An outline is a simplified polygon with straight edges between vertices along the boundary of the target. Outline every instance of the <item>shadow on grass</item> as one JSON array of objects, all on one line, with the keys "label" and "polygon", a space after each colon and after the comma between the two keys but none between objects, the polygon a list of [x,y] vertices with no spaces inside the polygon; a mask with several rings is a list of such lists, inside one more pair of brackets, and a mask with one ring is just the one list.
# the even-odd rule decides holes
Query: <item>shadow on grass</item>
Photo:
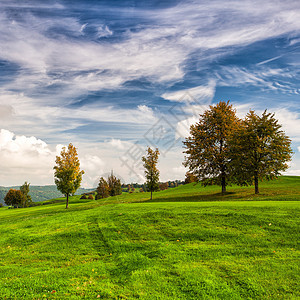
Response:
[{"label": "shadow on grass", "polygon": [[[240,200],[236,196],[236,192],[226,192],[225,194],[219,193],[210,194],[198,195],[185,195],[166,197],[160,197],[147,200],[143,200],[142,202],[148,203],[153,202],[201,202],[222,201],[232,201],[232,199]],[[136,201],[132,203],[136,203],[141,201],[137,201]]]}]

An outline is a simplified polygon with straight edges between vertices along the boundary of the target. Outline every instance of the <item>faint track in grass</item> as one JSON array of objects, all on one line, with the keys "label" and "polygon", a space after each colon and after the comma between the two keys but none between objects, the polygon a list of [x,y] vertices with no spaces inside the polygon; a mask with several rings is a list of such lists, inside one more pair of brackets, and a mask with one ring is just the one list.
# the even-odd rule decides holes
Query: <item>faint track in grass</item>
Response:
[{"label": "faint track in grass", "polygon": [[111,247],[108,242],[103,233],[98,223],[96,218],[94,219],[88,223],[88,229],[91,239],[93,246],[99,256],[101,256],[110,255],[110,254],[112,251]]}]

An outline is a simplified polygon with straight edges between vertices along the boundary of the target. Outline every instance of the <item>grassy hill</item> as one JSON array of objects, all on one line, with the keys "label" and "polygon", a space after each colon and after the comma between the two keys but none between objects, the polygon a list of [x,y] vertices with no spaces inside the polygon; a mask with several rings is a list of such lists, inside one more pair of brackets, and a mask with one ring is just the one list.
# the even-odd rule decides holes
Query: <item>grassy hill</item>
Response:
[{"label": "grassy hill", "polygon": [[126,194],[97,201],[81,200],[79,196],[71,197],[69,210],[65,209],[64,199],[57,199],[61,203],[22,209],[0,208],[0,281],[1,299],[67,299],[281,299],[299,299],[299,251],[300,177],[282,177],[278,180],[261,184],[261,195],[254,195],[253,187],[238,188],[234,186],[228,189],[229,193],[224,196],[219,194],[220,187],[203,187],[191,184],[153,194],[155,200],[149,201],[149,193]]},{"label": "grassy hill", "polygon": [[[45,186],[30,186],[30,194],[34,202],[44,201],[50,199],[51,199],[64,196],[56,189],[58,188],[54,185],[49,185]],[[0,187],[0,203],[4,203],[4,198],[10,188],[18,189],[21,187],[17,186],[13,186],[15,187]],[[76,194],[78,195],[92,191],[92,189],[87,189],[81,188],[79,189],[78,189]]]}]

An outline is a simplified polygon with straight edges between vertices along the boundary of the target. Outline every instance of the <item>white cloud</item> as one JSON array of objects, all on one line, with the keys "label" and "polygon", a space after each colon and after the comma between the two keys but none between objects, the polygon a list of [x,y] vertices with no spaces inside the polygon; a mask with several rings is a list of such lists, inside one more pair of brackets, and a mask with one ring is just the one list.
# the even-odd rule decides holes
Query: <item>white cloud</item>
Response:
[{"label": "white cloud", "polygon": [[195,116],[193,116],[177,123],[176,129],[176,133],[175,137],[178,138],[185,138],[189,136],[190,134],[190,126],[194,124],[199,121],[199,117]]},{"label": "white cloud", "polygon": [[[54,184],[53,169],[55,162],[55,157],[60,154],[64,145],[57,145],[53,147],[47,144],[43,141],[32,136],[30,137],[16,135],[12,132],[1,128],[0,133],[0,162],[1,168],[0,181],[0,185],[7,186],[16,185],[20,185],[25,181],[27,181],[34,185]],[[100,158],[101,152],[97,148],[81,147],[79,156],[81,167],[85,172],[83,179],[82,185],[90,188],[98,176],[104,172],[106,164],[102,158]]]},{"label": "white cloud", "polygon": [[53,173],[52,169],[55,161],[55,153],[53,153],[45,142],[35,137],[15,136],[15,134],[5,129],[1,129],[0,134],[0,160],[1,170],[0,181],[2,185],[22,184],[25,181],[33,182],[37,180],[41,183],[49,183],[49,179]]},{"label": "white cloud", "polygon": [[292,140],[294,142],[300,142],[300,114],[294,111],[290,111],[289,109],[285,108],[281,108],[279,109],[269,109],[267,110],[271,112],[274,111],[275,113],[275,118],[277,118],[282,126],[282,128],[285,132]]},{"label": "white cloud", "polygon": [[210,81],[208,85],[204,86],[199,86],[192,88],[181,90],[179,90],[175,92],[170,92],[164,93],[161,97],[167,100],[178,102],[185,102],[190,103],[192,102],[197,103],[206,102],[204,103],[210,102],[213,98],[215,94],[215,88],[216,86],[214,81]]},{"label": "white cloud", "polygon": [[109,144],[113,147],[118,149],[120,150],[124,150],[126,146],[126,143],[122,141],[119,139],[112,139],[107,143]]},{"label": "white cloud", "polygon": [[105,26],[103,25],[99,27],[98,28],[98,35],[97,33],[98,38],[105,37],[113,35],[113,30],[112,32],[106,24]]},{"label": "white cloud", "polygon": [[297,79],[298,75],[297,70],[292,70],[288,68],[279,69],[279,68],[274,69],[263,65],[262,66],[258,66],[254,69],[250,69],[233,66],[229,66],[221,67],[215,74],[217,80],[217,84],[220,86],[234,87],[245,86],[254,86],[259,88],[263,91],[267,90],[278,91],[284,94],[298,94],[298,86],[292,83],[292,79]]},{"label": "white cloud", "polygon": [[125,123],[136,125],[141,125],[152,124],[156,121],[156,117],[152,109],[144,105],[139,105],[134,109],[119,108],[113,105],[107,106],[100,103],[96,103],[92,105],[87,105],[79,109],[76,107],[72,108],[64,106],[50,104],[45,105],[38,100],[27,97],[19,93],[1,93],[0,89],[0,107],[6,103],[10,103],[9,108],[13,113],[5,118],[0,118],[0,128],[8,128],[12,131],[19,133],[29,134],[43,136],[50,138],[56,138],[57,142],[63,143],[65,139],[69,140],[71,137],[66,134],[67,131],[73,130],[89,122],[102,122]]}]

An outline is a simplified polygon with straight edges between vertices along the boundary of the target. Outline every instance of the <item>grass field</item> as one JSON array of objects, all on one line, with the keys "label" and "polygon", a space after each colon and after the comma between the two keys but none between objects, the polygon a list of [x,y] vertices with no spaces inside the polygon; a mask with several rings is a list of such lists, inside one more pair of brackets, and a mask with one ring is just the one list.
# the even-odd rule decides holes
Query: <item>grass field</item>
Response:
[{"label": "grass field", "polygon": [[81,200],[76,196],[70,199],[70,209],[66,210],[64,202],[23,209],[0,208],[0,299],[216,299],[299,299],[299,251],[300,177],[282,177],[278,180],[261,184],[261,195],[254,195],[253,187],[229,187],[226,196],[219,195],[220,187],[203,187],[191,184],[153,194],[155,200],[149,201],[149,193],[132,193],[97,201]]}]

